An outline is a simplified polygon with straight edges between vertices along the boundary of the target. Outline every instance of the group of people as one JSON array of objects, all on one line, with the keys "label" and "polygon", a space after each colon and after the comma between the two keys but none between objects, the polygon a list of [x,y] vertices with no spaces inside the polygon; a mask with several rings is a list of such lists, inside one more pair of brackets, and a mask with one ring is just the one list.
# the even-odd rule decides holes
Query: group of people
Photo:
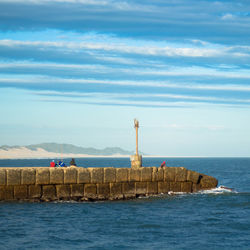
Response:
[{"label": "group of people", "polygon": [[[63,161],[63,160],[56,161],[58,162],[56,164],[55,160],[52,160],[50,163],[50,167],[67,167]],[[72,158],[72,160],[70,162],[70,166],[76,166],[76,164],[74,158]]]},{"label": "group of people", "polygon": [[[55,160],[52,160],[50,163],[50,167],[67,167],[63,161],[64,160],[59,160],[56,164]],[[72,160],[70,162],[70,166],[76,166],[75,160],[73,157]],[[166,167],[166,163],[164,160],[160,166],[160,168]]]}]

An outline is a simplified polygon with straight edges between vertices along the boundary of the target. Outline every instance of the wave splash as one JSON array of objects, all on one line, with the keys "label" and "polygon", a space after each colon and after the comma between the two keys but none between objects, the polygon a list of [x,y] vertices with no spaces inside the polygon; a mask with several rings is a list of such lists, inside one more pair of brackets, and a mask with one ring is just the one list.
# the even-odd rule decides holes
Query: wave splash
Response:
[{"label": "wave splash", "polygon": [[204,190],[197,192],[200,194],[219,194],[234,193],[238,193],[234,188],[230,188],[225,186],[219,186],[219,187],[212,189],[208,190]]}]

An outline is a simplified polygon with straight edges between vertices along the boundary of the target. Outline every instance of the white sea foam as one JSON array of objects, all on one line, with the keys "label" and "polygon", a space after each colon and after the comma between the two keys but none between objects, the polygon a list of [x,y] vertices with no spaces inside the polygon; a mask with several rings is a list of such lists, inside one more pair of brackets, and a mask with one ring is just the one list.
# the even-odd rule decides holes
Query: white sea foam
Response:
[{"label": "white sea foam", "polygon": [[198,193],[203,194],[218,194],[233,193],[238,193],[237,191],[232,188],[229,188],[224,186],[220,186],[218,187],[213,189],[207,190],[203,190],[198,192]]}]

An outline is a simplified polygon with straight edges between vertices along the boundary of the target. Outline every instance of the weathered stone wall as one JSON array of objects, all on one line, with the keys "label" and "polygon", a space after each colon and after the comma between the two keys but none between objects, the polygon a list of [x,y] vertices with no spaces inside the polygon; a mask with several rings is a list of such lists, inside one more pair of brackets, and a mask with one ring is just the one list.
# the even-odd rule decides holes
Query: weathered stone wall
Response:
[{"label": "weathered stone wall", "polygon": [[141,195],[152,195],[171,192],[184,192],[189,193],[216,187],[218,182],[214,177],[209,176],[192,171],[182,167],[166,167],[162,168],[152,167],[143,167],[138,169],[124,168],[85,168],[77,167],[63,168],[35,167],[33,168],[0,168],[0,200],[5,201],[17,200],[40,201],[69,200],[85,201],[86,200],[110,200],[135,198]]}]

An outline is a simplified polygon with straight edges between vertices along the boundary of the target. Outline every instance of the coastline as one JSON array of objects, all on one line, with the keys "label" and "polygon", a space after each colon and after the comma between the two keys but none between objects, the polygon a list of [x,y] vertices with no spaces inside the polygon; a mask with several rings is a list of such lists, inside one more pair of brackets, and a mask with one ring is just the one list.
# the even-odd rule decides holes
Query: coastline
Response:
[{"label": "coastline", "polygon": [[39,148],[36,150],[30,150],[24,147],[20,147],[22,148],[16,148],[8,150],[4,150],[0,149],[0,160],[15,159],[39,159],[68,158],[88,158],[86,157],[93,158],[106,158],[110,157],[117,158],[124,158],[131,157],[128,155],[122,155],[118,154],[110,155],[92,155],[84,154],[64,153],[59,153],[49,152],[43,149]]},{"label": "coastline", "polygon": [[[59,153],[49,152],[41,148],[39,148],[36,150],[30,150],[24,147],[20,147],[22,148],[15,148],[7,150],[0,149],[0,160],[5,160],[32,159],[50,159],[71,158],[130,158],[131,155],[123,155],[119,154],[107,155],[91,155],[85,154],[63,153]],[[181,156],[159,155],[142,155],[144,159],[145,158],[249,158],[249,156],[195,156]]]}]

